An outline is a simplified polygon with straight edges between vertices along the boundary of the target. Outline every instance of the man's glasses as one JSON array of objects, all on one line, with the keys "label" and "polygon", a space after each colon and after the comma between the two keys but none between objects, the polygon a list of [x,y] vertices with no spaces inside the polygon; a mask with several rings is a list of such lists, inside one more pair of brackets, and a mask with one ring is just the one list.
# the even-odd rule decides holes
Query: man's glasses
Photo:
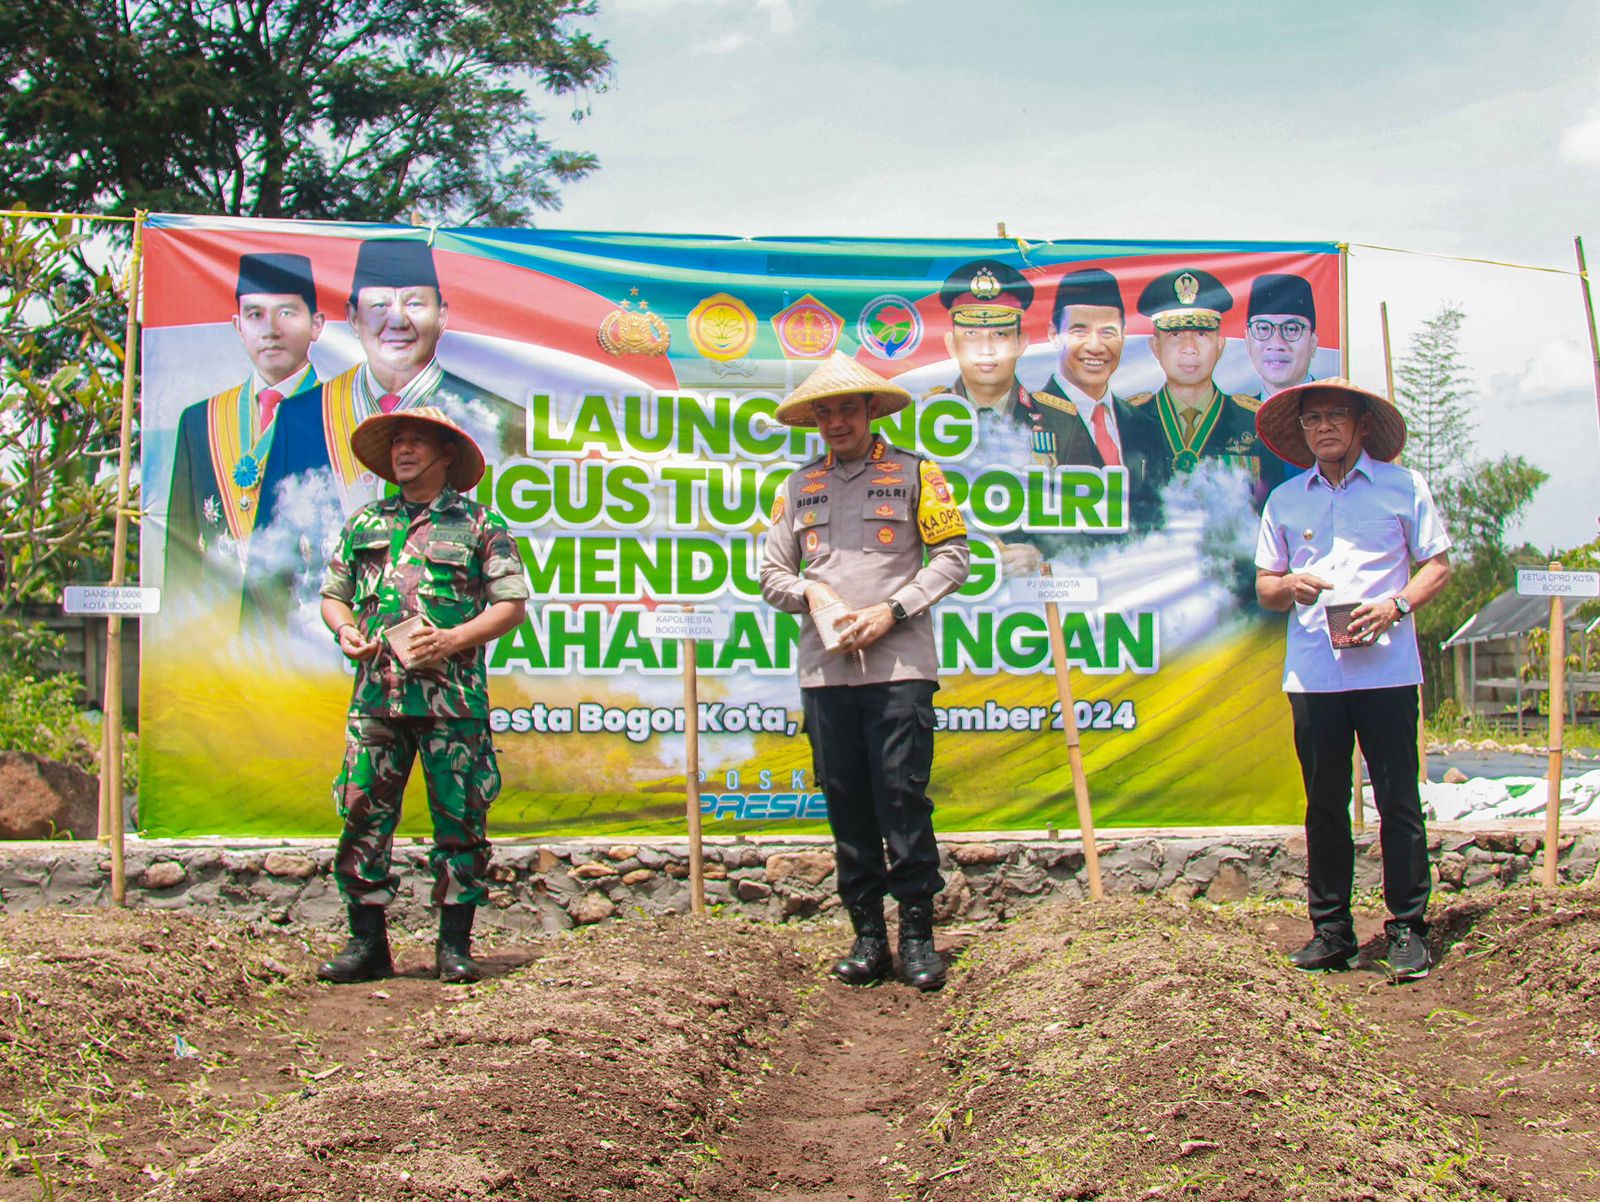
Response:
[{"label": "man's glasses", "polygon": [[1280,334],[1284,341],[1292,343],[1300,340],[1310,329],[1310,325],[1303,320],[1292,318],[1281,322],[1274,322],[1264,318],[1255,318],[1246,323],[1249,334],[1254,340],[1264,342],[1270,340],[1275,334]]},{"label": "man's glasses", "polygon": [[1299,414],[1298,420],[1303,429],[1311,430],[1323,425],[1340,426],[1352,423],[1355,415],[1348,408],[1325,412],[1317,411]]}]

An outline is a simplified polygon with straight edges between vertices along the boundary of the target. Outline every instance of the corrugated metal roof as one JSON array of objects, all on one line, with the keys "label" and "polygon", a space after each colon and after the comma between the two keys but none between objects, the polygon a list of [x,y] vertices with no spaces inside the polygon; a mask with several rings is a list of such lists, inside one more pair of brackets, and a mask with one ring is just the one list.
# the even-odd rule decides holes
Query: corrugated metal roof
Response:
[{"label": "corrugated metal roof", "polygon": [[[1459,644],[1468,644],[1521,635],[1535,629],[1548,626],[1550,618],[1549,597],[1518,595],[1514,589],[1502,593],[1466,621],[1441,647],[1446,648]],[[1565,612],[1568,628],[1581,629],[1585,624],[1584,620],[1574,618],[1570,607]]]}]

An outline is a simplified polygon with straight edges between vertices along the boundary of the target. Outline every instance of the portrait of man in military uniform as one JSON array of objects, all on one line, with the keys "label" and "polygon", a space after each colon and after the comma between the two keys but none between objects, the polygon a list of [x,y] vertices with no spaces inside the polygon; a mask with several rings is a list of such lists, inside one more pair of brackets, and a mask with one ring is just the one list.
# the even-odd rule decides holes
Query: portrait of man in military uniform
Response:
[{"label": "portrait of man in military uniform", "polygon": [[1219,459],[1249,470],[1254,482],[1253,496],[1258,507],[1270,489],[1284,478],[1284,464],[1258,439],[1254,418],[1261,401],[1253,396],[1225,393],[1217,387],[1212,377],[1228,341],[1221,331],[1222,317],[1235,303],[1229,291],[1212,273],[1196,268],[1181,268],[1156,277],[1142,292],[1137,306],[1155,327],[1148,343],[1166,378],[1162,389],[1130,398],[1130,406],[1149,409],[1154,414],[1140,438],[1154,431],[1151,470],[1166,475],[1193,471],[1203,459]]},{"label": "portrait of man in military uniform", "polygon": [[1251,362],[1262,384],[1260,396],[1263,401],[1285,388],[1311,382],[1310,366],[1317,347],[1316,312],[1313,293],[1309,282],[1297,274],[1262,274],[1252,282],[1247,316],[1246,343]]},{"label": "portrait of man in military uniform", "polygon": [[940,301],[950,314],[951,329],[945,336],[945,347],[958,366],[958,377],[952,385],[942,390],[969,400],[977,410],[996,413],[1028,427],[1029,394],[1016,377],[1016,366],[1027,346],[1021,319],[1035,297],[1033,286],[1015,269],[997,260],[985,259],[966,263],[948,277],[940,289]]},{"label": "portrait of man in military uniform", "polygon": [[194,597],[203,588],[210,603],[238,595],[251,537],[268,496],[262,488],[275,445],[282,446],[279,415],[286,400],[302,397],[315,406],[319,382],[308,352],[324,329],[309,258],[298,254],[243,254],[239,262],[235,293],[237,308],[231,320],[253,369],[242,383],[186,408],[180,416],[167,514],[164,590],[174,600]]},{"label": "portrait of man in military uniform", "polygon": [[350,434],[369,416],[433,405],[481,438],[492,428],[500,456],[521,455],[525,449],[526,417],[524,406],[496,395],[445,369],[436,354],[450,315],[440,284],[432,251],[424,242],[406,238],[364,241],[359,248],[346,315],[367,359],[326,383],[317,398],[284,407],[283,435],[290,452],[274,464],[267,487],[302,471],[331,468],[347,514],[378,495],[379,481],[350,452]]}]

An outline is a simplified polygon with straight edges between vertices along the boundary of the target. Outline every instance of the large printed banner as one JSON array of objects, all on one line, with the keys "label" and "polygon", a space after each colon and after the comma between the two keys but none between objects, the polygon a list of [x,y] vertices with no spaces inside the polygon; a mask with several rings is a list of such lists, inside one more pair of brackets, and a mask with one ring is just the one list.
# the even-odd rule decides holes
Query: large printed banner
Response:
[{"label": "large printed banner", "polygon": [[[349,431],[379,409],[440,405],[474,433],[491,463],[475,498],[500,513],[519,541],[534,593],[526,624],[489,648],[492,716],[504,785],[489,822],[496,835],[667,833],[683,829],[684,723],[698,720],[707,831],[815,832],[827,829],[799,713],[796,618],[767,609],[757,587],[762,542],[778,485],[821,448],[814,434],[774,424],[776,402],[829,355],[841,351],[906,386],[918,403],[879,424],[888,441],[940,462],[972,530],[973,577],[935,612],[941,668],[933,794],[941,830],[1072,827],[1072,789],[1043,610],[1027,589],[1043,570],[1088,581],[1097,599],[1062,610],[1097,821],[1110,826],[1295,822],[1302,811],[1281,676],[1283,621],[1255,607],[1251,562],[1262,500],[1288,470],[1254,436],[1254,411],[1273,390],[1338,373],[1339,266],[1335,244],[950,241],[708,237],[372,226],[156,216],[146,228],[142,582],[163,587],[162,611],[143,625],[141,821],[152,834],[327,835],[338,827],[330,785],[340,766],[352,674],[318,617],[322,566],[345,519],[384,487],[350,455]],[[684,715],[679,645],[646,636],[644,613],[687,605],[728,615],[728,638],[699,644],[700,713]],[[405,833],[428,829],[420,778],[408,795]]]}]

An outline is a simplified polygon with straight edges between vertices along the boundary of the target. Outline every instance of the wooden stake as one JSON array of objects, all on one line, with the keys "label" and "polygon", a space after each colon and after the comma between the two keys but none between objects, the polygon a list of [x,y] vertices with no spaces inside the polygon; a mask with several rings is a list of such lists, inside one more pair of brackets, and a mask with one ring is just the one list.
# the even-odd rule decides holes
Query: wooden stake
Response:
[{"label": "wooden stake", "polygon": [[[1103,899],[1103,887],[1098,858],[1092,812],[1083,762],[1063,633],[1058,607],[1054,601],[1046,601],[1045,606],[1052,660],[1061,707],[1063,728],[1068,748],[1068,754],[1091,899],[1097,901]],[[1049,577],[1049,564],[1044,564],[1042,574]]]},{"label": "wooden stake", "polygon": [[[1387,396],[1391,404],[1398,405],[1394,383],[1389,321],[1386,302],[1380,302],[1380,311],[1387,390]],[[1427,781],[1427,764],[1424,690],[1419,687],[1418,696],[1417,743],[1418,759],[1418,783]]]},{"label": "wooden stake", "polygon": [[681,642],[684,670],[686,785],[686,810],[689,845],[691,901],[693,914],[704,915],[706,908],[705,901],[699,771],[697,678],[697,642],[692,638]]},{"label": "wooden stake", "polygon": [[[1555,888],[1558,883],[1560,793],[1563,765],[1563,746],[1565,703],[1565,635],[1562,596],[1553,594],[1550,599],[1549,663],[1548,679],[1550,691],[1549,715],[1547,812],[1543,867],[1543,884],[1548,888]],[[1562,571],[1561,563],[1550,563],[1550,572]]]},{"label": "wooden stake", "polygon": [[1349,249],[1347,243],[1340,243],[1338,247],[1339,253],[1339,278],[1340,300],[1339,334],[1340,340],[1340,373],[1343,378],[1350,380],[1349,322],[1348,299],[1348,267]]},{"label": "wooden stake", "polygon": [[1574,237],[1580,280],[1585,305],[1587,330],[1591,344],[1597,408],[1600,413],[1600,333],[1597,333],[1593,303],[1581,237]]},{"label": "wooden stake", "polygon": [[1352,829],[1354,834],[1363,834],[1365,829],[1364,810],[1364,771],[1362,753],[1358,736],[1354,742],[1352,761]]},{"label": "wooden stake", "polygon": [[[107,618],[106,668],[103,699],[104,731],[102,774],[109,782],[102,795],[103,817],[108,820],[101,833],[109,832],[112,872],[112,902],[123,907],[126,893],[122,759],[123,716],[121,615],[113,614]],[[124,350],[117,509],[115,519],[110,585],[115,588],[124,584],[129,512],[131,465],[131,428],[137,373],[140,287],[142,260],[142,232],[146,214],[140,210],[135,217],[127,293],[128,313]]]}]

